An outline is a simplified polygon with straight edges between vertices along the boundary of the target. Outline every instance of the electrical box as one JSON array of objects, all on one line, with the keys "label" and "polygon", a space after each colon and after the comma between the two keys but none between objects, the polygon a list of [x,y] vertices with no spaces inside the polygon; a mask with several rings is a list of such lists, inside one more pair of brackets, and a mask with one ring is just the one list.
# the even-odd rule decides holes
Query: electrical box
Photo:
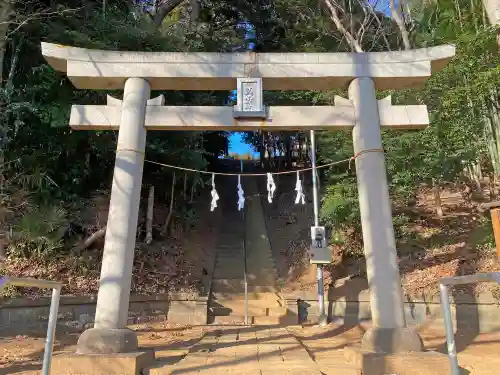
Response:
[{"label": "electrical box", "polygon": [[329,264],[332,262],[331,249],[327,245],[326,234],[325,227],[317,227],[313,226],[311,229],[311,233],[310,264]]}]

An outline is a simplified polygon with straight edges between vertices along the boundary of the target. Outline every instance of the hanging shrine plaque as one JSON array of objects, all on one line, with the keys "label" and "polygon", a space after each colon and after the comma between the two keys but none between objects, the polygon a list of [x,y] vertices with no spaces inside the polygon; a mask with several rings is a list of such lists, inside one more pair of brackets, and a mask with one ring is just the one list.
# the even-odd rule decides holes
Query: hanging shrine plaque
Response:
[{"label": "hanging shrine plaque", "polygon": [[267,116],[265,107],[263,104],[263,99],[262,78],[237,78],[237,103],[234,107],[233,118],[266,118]]}]

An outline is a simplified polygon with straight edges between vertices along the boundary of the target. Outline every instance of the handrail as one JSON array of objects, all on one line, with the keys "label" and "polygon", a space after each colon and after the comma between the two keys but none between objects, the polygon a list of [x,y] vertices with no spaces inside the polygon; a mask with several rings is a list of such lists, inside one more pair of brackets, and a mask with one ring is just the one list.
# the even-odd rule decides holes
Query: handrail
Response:
[{"label": "handrail", "polygon": [[448,286],[453,285],[457,285],[470,284],[482,282],[496,282],[500,284],[500,272],[494,272],[490,273],[482,273],[471,275],[461,276],[445,277],[440,280],[440,294],[445,326],[445,330],[447,343],[447,348],[451,369],[451,375],[460,375],[460,370],[456,350],[453,325],[450,302],[448,296]]},{"label": "handrail", "polygon": [[46,338],[42,369],[42,375],[50,375],[50,369],[57,322],[60,296],[63,283],[54,281],[32,279],[28,278],[20,278],[8,276],[0,277],[0,289],[10,284],[11,285],[23,287],[34,287],[46,289],[53,289],[52,294]]}]

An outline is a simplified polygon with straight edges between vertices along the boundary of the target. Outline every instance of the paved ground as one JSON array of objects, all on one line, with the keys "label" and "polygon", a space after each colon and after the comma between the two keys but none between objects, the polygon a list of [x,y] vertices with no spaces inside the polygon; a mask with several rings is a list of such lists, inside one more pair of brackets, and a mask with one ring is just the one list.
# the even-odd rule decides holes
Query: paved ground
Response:
[{"label": "paved ground", "polygon": [[[335,363],[344,360],[343,350],[338,350],[349,346],[360,347],[361,339],[367,327],[357,326],[346,327],[330,325],[324,328],[317,327],[293,328],[288,328],[302,343],[309,351],[324,373],[328,373],[325,369]],[[458,351],[458,359],[464,375],[496,375],[500,366],[500,358],[498,354],[500,350],[500,332],[477,335],[472,333],[456,335],[456,344]],[[425,349],[446,353],[444,332],[423,327],[420,331],[421,336],[425,344]]]},{"label": "paved ground", "polygon": [[[360,339],[364,331],[362,327],[329,326],[325,328],[311,327],[296,327],[280,328],[258,327],[247,328],[239,327],[172,327],[162,324],[134,327],[138,332],[141,346],[155,348],[157,356],[161,361],[163,369],[155,374],[182,375],[189,375],[202,373],[214,375],[225,374],[279,375],[284,374],[343,374],[334,368],[344,362],[345,358],[342,349],[347,346],[359,346]],[[457,345],[461,350],[459,354],[459,364],[466,370],[463,374],[476,375],[497,374],[500,367],[500,333],[484,334],[478,336],[466,335],[458,337]],[[0,340],[0,374],[31,375],[40,374],[43,351],[43,334],[38,337],[6,337]],[[442,351],[444,342],[443,332],[428,330],[421,330],[427,349]],[[57,341],[56,352],[74,352],[78,334],[60,336]]]},{"label": "paved ground", "polygon": [[169,374],[170,375],[210,373],[217,374],[253,374],[257,375],[278,374],[299,374],[303,375],[314,374],[321,375],[319,367],[312,359],[308,353],[296,338],[284,328],[272,328],[259,326],[246,328],[238,327],[229,327],[211,332],[203,337],[200,341],[189,350],[189,354],[182,360],[173,366],[164,366],[160,365],[151,370],[151,375]]}]

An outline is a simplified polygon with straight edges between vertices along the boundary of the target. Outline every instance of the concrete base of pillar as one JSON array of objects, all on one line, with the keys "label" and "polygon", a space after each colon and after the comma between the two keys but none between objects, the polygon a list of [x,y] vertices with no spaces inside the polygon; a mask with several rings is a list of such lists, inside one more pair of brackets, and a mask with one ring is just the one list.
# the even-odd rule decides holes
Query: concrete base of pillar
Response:
[{"label": "concrete base of pillar", "polygon": [[57,355],[52,358],[51,375],[72,375],[76,374],[81,375],[138,375],[142,374],[144,370],[152,365],[154,361],[154,353],[151,349],[150,351],[131,353],[105,354],[73,354]]},{"label": "concrete base of pillar", "polygon": [[132,353],[137,351],[138,345],[138,340],[135,332],[129,329],[113,329],[94,328],[84,331],[79,338],[77,345],[77,354],[104,354],[127,353]]},{"label": "concrete base of pillar", "polygon": [[328,325],[328,319],[326,314],[324,315],[320,315],[318,319],[318,324],[320,327],[324,327]]},{"label": "concrete base of pillar", "polygon": [[420,336],[416,330],[411,328],[394,328],[392,329],[371,327],[367,330],[363,336],[361,345],[362,349],[370,352],[383,353],[419,352],[423,350],[423,342]]},{"label": "concrete base of pillar", "polygon": [[347,348],[344,353],[347,361],[356,368],[360,370],[363,375],[385,375],[389,374],[408,375],[437,375],[450,374],[450,366],[448,358],[445,354],[434,352],[413,352],[389,354],[383,353],[375,353],[353,348]]}]

